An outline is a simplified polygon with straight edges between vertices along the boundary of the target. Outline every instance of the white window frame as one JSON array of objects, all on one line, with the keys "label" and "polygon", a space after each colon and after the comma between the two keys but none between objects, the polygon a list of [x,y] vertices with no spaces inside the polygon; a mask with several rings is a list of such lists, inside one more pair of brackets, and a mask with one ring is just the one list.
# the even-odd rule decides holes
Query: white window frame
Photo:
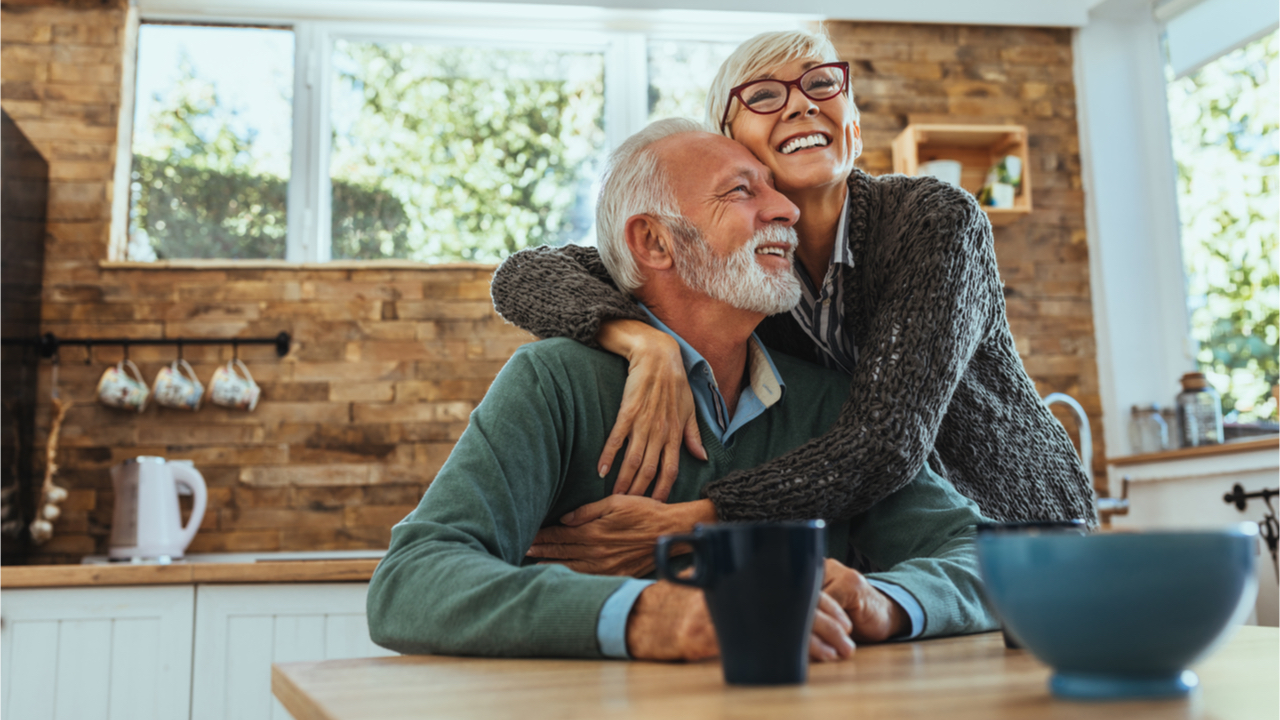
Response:
[{"label": "white window frame", "polygon": [[[603,53],[605,68],[605,120],[606,152],[617,147],[625,138],[644,127],[648,117],[647,41],[654,38],[737,43],[762,31],[804,26],[818,18],[812,16],[708,11],[624,11],[582,7],[382,1],[359,4],[361,19],[350,19],[351,5],[291,0],[204,2],[193,0],[140,0],[140,22],[177,22],[216,25],[260,25],[292,29],[295,41],[293,109],[293,142],[288,192],[286,262],[319,263],[331,261],[330,98],[330,64],[334,40],[409,41],[434,44],[548,49]],[[127,239],[129,201],[113,220],[115,232]],[[118,162],[130,168],[132,161],[131,143],[122,143]],[[136,77],[124,79],[130,92]]]}]

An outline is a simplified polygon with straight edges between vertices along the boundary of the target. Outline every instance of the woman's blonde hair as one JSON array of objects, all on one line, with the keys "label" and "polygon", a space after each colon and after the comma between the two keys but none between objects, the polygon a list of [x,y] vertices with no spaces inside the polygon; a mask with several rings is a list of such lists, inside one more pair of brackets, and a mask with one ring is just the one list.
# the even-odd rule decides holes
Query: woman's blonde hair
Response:
[{"label": "woman's blonde hair", "polygon": [[[813,58],[828,62],[838,62],[840,59],[824,27],[820,26],[816,31],[794,30],[762,33],[742,43],[720,67],[710,87],[707,98],[707,112],[706,123],[712,131],[718,131],[728,137],[733,137],[729,128],[741,107],[731,113],[723,130],[720,126],[732,88],[759,77],[778,66],[800,59]],[[859,122],[859,112],[854,102],[852,85],[849,87],[849,102],[854,123]]]}]

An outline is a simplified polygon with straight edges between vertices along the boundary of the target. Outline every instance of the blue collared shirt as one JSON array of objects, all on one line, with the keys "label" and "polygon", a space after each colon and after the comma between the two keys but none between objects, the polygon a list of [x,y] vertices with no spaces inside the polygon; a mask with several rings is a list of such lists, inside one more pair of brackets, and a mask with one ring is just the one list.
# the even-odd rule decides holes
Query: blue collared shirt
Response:
[{"label": "blue collared shirt", "polygon": [[[769,354],[753,333],[748,343],[747,373],[750,383],[741,392],[733,418],[727,417],[726,404],[707,361],[691,346],[641,304],[641,308],[649,315],[650,324],[673,337],[680,347],[683,362],[696,405],[706,424],[722,444],[728,447],[735,432],[783,398],[785,386]],[[600,612],[597,625],[597,637],[601,653],[607,658],[630,659],[626,644],[626,623],[632,608],[640,593],[655,581],[629,578],[606,601]],[[899,586],[869,578],[868,582],[900,604],[910,617],[911,628],[906,640],[918,636],[923,630],[924,614],[919,602],[908,592]]]}]

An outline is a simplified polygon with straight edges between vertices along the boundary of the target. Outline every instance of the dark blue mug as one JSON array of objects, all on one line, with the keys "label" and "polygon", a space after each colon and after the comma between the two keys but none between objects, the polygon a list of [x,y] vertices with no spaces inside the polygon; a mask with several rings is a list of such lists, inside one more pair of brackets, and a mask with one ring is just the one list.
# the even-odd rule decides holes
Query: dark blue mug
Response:
[{"label": "dark blue mug", "polygon": [[[732,523],[696,526],[692,534],[659,537],[655,551],[658,578],[703,589],[718,640],[725,680],[729,684],[758,685],[799,684],[807,680],[809,640],[823,579],[825,548],[825,522],[818,520],[771,523]],[[693,548],[694,572],[688,577],[678,577],[669,564],[672,544],[687,543]]]}]

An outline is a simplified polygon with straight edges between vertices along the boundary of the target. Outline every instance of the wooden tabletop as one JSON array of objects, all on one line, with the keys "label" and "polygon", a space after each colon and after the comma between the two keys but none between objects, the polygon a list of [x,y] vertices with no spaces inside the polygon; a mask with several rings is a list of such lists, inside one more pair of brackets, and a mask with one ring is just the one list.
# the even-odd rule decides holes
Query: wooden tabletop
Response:
[{"label": "wooden tabletop", "polygon": [[310,560],[240,563],[192,563],[120,565],[94,564],[74,565],[10,566],[0,569],[0,587],[5,589],[24,588],[212,583],[274,583],[368,581],[380,560],[374,559],[352,559],[348,560]]},{"label": "wooden tabletop", "polygon": [[672,664],[614,661],[513,660],[420,656],[278,664],[272,670],[272,691],[296,720],[377,720],[460,718],[538,720],[542,718],[631,718],[661,720],[732,718],[840,720],[846,718],[944,718],[951,720],[1070,718],[1141,720],[1147,718],[1218,718],[1234,720],[1275,720],[1280,713],[1280,630],[1243,626],[1227,644],[1194,668],[1202,683],[1189,699],[1100,703],[1053,699],[1047,688],[1049,669],[1024,651],[1005,649],[999,633],[859,648],[852,659],[840,663],[812,665],[807,685],[771,688],[730,687],[723,683],[719,663]]}]

